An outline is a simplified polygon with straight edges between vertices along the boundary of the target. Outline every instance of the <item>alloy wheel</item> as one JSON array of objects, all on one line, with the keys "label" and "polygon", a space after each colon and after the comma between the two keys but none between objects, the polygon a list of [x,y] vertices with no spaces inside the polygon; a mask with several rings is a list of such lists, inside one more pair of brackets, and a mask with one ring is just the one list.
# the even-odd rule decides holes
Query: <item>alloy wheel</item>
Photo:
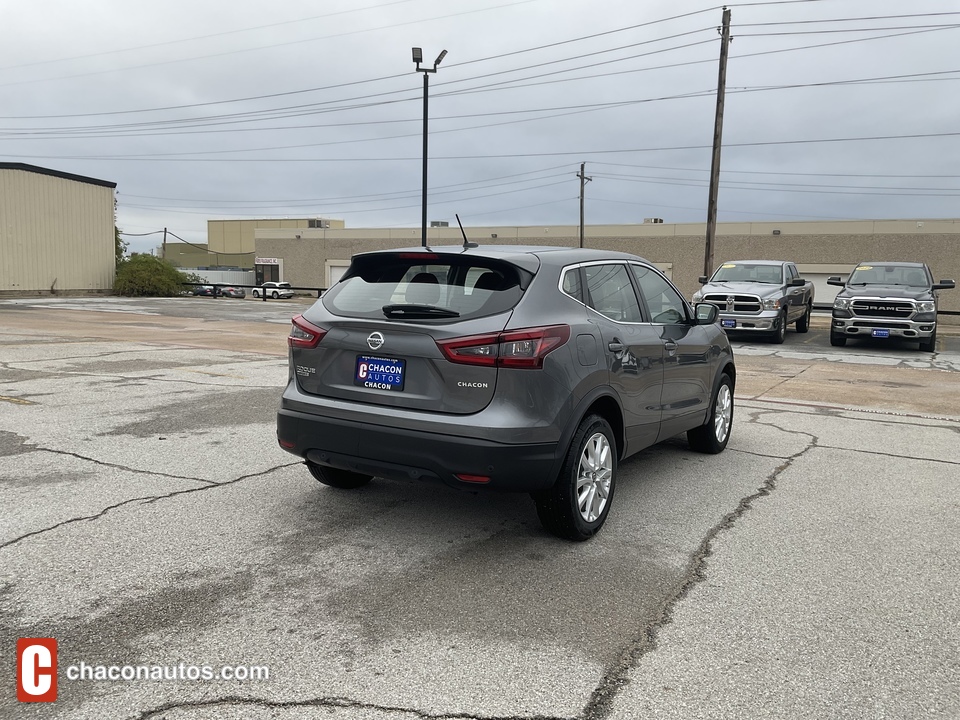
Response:
[{"label": "alloy wheel", "polygon": [[719,443],[723,443],[729,432],[732,421],[733,406],[731,390],[728,384],[721,384],[717,394],[715,411],[714,416],[714,425],[715,437]]},{"label": "alloy wheel", "polygon": [[602,433],[596,432],[588,439],[584,446],[579,463],[577,483],[578,509],[582,518],[587,522],[594,522],[600,517],[606,505],[610,492],[613,473],[612,449],[606,436]]}]

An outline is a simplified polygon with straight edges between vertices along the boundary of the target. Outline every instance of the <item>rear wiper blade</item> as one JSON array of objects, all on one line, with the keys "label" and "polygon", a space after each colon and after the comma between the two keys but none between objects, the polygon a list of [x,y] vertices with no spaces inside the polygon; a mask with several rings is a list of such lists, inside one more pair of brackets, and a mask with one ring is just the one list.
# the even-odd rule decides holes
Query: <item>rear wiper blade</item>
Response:
[{"label": "rear wiper blade", "polygon": [[382,311],[386,317],[401,318],[429,318],[433,317],[452,318],[459,317],[460,313],[450,309],[429,305],[407,304],[382,305]]}]

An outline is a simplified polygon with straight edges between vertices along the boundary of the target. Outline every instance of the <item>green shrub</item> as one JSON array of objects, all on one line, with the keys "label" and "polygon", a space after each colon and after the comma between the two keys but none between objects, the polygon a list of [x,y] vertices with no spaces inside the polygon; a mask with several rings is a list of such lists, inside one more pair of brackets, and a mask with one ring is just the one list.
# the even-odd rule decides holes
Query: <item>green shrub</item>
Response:
[{"label": "green shrub", "polygon": [[189,281],[186,275],[175,268],[168,262],[154,256],[137,254],[125,259],[118,265],[114,290],[117,294],[125,296],[139,296],[168,297],[178,295],[185,289],[183,283]]}]

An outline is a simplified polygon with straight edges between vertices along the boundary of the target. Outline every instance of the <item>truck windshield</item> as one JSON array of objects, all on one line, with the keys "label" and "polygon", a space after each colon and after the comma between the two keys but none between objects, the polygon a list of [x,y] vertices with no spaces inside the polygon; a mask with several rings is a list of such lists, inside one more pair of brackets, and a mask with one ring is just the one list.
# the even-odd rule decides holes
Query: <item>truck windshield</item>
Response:
[{"label": "truck windshield", "polygon": [[782,267],[778,265],[741,263],[725,263],[720,266],[711,278],[711,282],[748,282],[774,284],[778,285],[782,284]]},{"label": "truck windshield", "polygon": [[890,265],[861,265],[854,270],[849,279],[849,284],[880,285],[901,285],[919,287],[928,287],[930,283],[923,268],[916,266]]}]

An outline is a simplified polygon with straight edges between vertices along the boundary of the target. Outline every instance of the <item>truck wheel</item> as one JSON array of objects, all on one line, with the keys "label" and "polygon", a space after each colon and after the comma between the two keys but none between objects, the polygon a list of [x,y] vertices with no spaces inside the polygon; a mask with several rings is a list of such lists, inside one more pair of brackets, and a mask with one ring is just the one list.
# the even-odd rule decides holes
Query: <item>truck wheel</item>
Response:
[{"label": "truck wheel", "polygon": [[734,400],[731,380],[727,374],[723,374],[713,399],[711,410],[704,424],[687,432],[687,437],[690,448],[700,453],[716,454],[724,450],[727,445],[732,427],[734,412]]},{"label": "truck wheel", "polygon": [[935,352],[936,346],[936,327],[930,337],[925,339],[921,339],[919,343],[919,350],[926,352]]},{"label": "truck wheel", "polygon": [[831,346],[841,347],[846,345],[847,338],[834,332],[831,329],[830,336],[830,342]]},{"label": "truck wheel", "polygon": [[308,469],[315,479],[324,484],[333,487],[343,489],[354,489],[368,484],[372,478],[372,476],[341,469],[318,465],[307,461],[305,463]]},{"label": "truck wheel", "polygon": [[538,515],[544,528],[556,536],[569,540],[584,541],[596,534],[605,522],[613,499],[617,474],[617,449],[612,428],[606,420],[597,415],[589,415],[583,420],[574,436],[557,480],[552,488],[533,493]]},{"label": "truck wheel", "polygon": [[787,321],[787,316],[785,311],[780,314],[780,315],[777,321],[777,326],[771,338],[771,342],[775,344],[782,344],[785,340]]},{"label": "truck wheel", "polygon": [[804,315],[796,322],[796,329],[798,333],[806,333],[809,329],[812,310],[812,306],[807,303]]}]

